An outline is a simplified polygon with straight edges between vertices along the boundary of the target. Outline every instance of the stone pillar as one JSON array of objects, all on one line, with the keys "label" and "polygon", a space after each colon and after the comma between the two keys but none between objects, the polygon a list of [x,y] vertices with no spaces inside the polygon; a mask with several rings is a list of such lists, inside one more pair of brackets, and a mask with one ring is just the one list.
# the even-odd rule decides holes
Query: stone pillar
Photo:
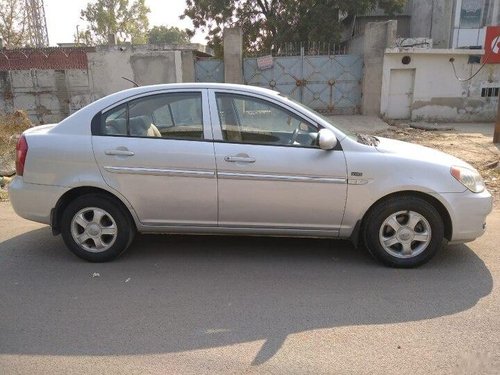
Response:
[{"label": "stone pillar", "polygon": [[182,52],[180,51],[172,51],[174,52],[175,72],[175,83],[182,83],[183,81],[183,65]]},{"label": "stone pillar", "polygon": [[242,67],[243,63],[242,34],[242,29],[237,27],[233,28],[226,28],[224,31],[224,77],[226,83],[232,83],[243,84],[243,69]]},{"label": "stone pillar", "polygon": [[364,75],[362,87],[362,113],[365,115],[380,115],[383,68],[383,64],[385,49],[391,46],[395,43],[397,28],[397,21],[391,20],[392,21],[374,23],[372,22],[366,24],[364,38]]},{"label": "stone pillar", "polygon": [[182,82],[195,82],[194,56],[193,51],[182,51]]}]

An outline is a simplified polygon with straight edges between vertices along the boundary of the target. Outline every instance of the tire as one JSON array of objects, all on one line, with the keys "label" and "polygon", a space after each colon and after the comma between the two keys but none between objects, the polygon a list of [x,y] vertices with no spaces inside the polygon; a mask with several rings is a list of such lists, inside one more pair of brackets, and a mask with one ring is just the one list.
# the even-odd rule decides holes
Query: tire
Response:
[{"label": "tire", "polygon": [[372,256],[386,265],[399,268],[410,268],[419,266],[429,261],[438,251],[442,247],[444,238],[444,226],[442,218],[434,206],[425,200],[417,197],[405,196],[399,196],[382,201],[370,209],[364,221],[363,230],[363,239],[365,245]]},{"label": "tire", "polygon": [[78,197],[67,205],[63,213],[60,225],[62,237],[66,245],[74,254],[83,259],[92,262],[105,262],[113,260],[123,253],[130,245],[135,235],[135,226],[130,216],[119,202],[101,194],[89,194]]}]

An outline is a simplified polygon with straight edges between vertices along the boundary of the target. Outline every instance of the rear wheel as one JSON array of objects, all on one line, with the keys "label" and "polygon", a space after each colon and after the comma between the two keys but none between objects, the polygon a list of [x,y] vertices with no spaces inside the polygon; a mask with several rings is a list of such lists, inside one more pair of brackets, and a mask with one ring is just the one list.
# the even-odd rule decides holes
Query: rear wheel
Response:
[{"label": "rear wheel", "polygon": [[133,240],[135,233],[135,228],[128,214],[118,202],[98,194],[89,194],[78,197],[67,206],[63,213],[61,223],[61,234],[68,248],[79,257],[92,262],[103,262],[112,260],[124,252]]},{"label": "rear wheel", "polygon": [[429,202],[417,197],[404,196],[392,198],[379,203],[370,210],[365,220],[363,231],[365,245],[374,257],[389,266],[406,268],[419,266],[430,260],[442,246],[444,237],[444,227],[442,219],[436,209]]}]

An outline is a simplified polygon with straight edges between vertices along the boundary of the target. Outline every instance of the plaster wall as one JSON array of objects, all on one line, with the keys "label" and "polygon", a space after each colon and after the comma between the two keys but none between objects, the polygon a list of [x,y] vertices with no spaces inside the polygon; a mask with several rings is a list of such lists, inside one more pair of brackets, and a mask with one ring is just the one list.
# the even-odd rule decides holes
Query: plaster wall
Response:
[{"label": "plaster wall", "polygon": [[1,72],[0,89],[3,93],[0,99],[0,110],[7,112],[20,108],[26,111],[34,123],[43,124],[57,122],[90,102],[91,97],[87,70],[71,69],[64,70],[40,69],[14,70]]},{"label": "plaster wall", "polygon": [[149,50],[141,48],[129,47],[106,47],[105,49],[99,50],[88,54],[89,66],[89,74],[91,78],[90,84],[92,93],[95,99],[108,95],[112,93],[133,87],[132,83],[122,78],[123,77],[130,79],[136,82],[140,85],[146,85],[183,82],[182,51],[177,51]]},{"label": "plaster wall", "polygon": [[[495,119],[498,101],[498,97],[481,97],[482,87],[500,87],[500,64],[485,65],[478,75],[469,81],[463,82],[456,79],[449,59],[454,57],[458,78],[470,78],[479,68],[481,64],[469,64],[468,60],[470,52],[483,53],[483,51],[440,50],[406,51],[399,51],[395,49],[388,49],[384,57],[380,114],[384,117],[389,118],[388,110],[392,94],[390,90],[391,69],[415,69],[415,78],[410,106],[411,120],[416,121],[443,121],[458,122],[491,121]],[[405,56],[409,56],[412,60],[408,65],[403,64],[401,59]]]},{"label": "plaster wall", "polygon": [[133,87],[134,85],[121,77],[129,78],[142,85],[183,82],[184,75],[188,81],[194,81],[193,51],[153,50],[149,47],[113,46],[107,46],[87,53],[88,65],[86,69],[30,69],[6,70],[0,71],[0,89],[3,95],[0,95],[0,111],[9,112],[15,109],[24,109],[35,124],[44,124],[58,122],[79,109],[99,98],[115,92]]},{"label": "plaster wall", "polygon": [[450,43],[451,35],[451,30],[454,0],[413,0],[411,6],[412,6],[410,26],[410,33],[412,38],[428,38],[433,39],[433,44],[434,48],[448,48]]}]

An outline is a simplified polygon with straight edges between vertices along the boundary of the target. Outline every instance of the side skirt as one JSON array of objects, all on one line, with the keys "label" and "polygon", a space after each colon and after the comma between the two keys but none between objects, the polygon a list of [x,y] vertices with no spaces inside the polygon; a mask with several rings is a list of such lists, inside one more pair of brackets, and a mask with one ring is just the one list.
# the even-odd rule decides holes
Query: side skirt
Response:
[{"label": "side skirt", "polygon": [[318,229],[313,230],[309,229],[283,228],[242,227],[186,226],[142,226],[137,230],[141,233],[148,234],[182,234],[205,235],[234,235],[257,236],[291,237],[314,238],[326,238],[339,239],[339,230],[326,230]]}]

